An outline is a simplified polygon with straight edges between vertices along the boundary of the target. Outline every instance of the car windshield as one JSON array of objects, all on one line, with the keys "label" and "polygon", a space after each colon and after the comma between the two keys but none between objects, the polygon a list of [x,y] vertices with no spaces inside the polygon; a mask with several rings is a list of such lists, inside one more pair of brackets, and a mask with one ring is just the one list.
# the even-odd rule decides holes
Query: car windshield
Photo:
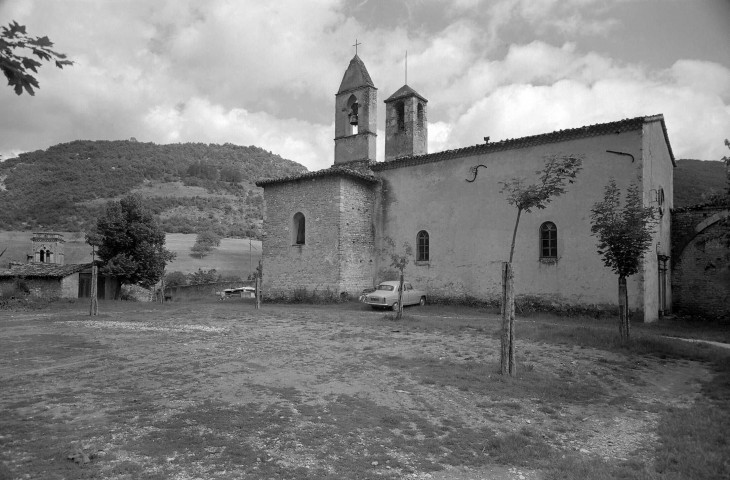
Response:
[{"label": "car windshield", "polygon": [[390,285],[383,284],[379,285],[378,284],[377,290],[386,291],[392,291],[394,290],[394,286]]}]

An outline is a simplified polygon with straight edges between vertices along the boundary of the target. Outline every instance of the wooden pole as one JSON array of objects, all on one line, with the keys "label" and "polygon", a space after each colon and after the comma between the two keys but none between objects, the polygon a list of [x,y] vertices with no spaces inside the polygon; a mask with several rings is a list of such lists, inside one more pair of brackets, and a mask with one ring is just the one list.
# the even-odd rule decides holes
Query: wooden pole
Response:
[{"label": "wooden pole", "polygon": [[94,263],[92,266],[91,293],[90,310],[90,316],[98,315],[97,285],[98,280],[97,269],[98,268]]},{"label": "wooden pole", "polygon": [[502,322],[501,349],[501,374],[505,375],[516,376],[516,370],[514,336],[514,320],[515,312],[514,305],[513,274],[510,262],[503,262],[502,269],[502,304],[501,308]]}]

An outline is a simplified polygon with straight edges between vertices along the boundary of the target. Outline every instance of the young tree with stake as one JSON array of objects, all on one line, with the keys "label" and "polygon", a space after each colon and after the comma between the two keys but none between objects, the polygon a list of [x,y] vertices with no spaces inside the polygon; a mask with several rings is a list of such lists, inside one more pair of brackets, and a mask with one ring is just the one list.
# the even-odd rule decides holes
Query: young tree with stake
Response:
[{"label": "young tree with stake", "polygon": [[652,235],[655,222],[654,209],[643,205],[641,193],[637,184],[633,183],[627,188],[623,209],[620,204],[620,192],[613,177],[605,187],[603,200],[593,205],[591,216],[592,224],[591,233],[598,238],[598,252],[602,257],[605,265],[613,270],[618,276],[619,316],[619,332],[622,339],[627,341],[630,337],[630,325],[628,305],[628,296],[626,278],[637,273],[641,268],[644,255],[652,245]]},{"label": "young tree with stake", "polygon": [[[531,184],[527,184],[524,178],[515,177],[505,182],[499,182],[502,186],[500,192],[506,194],[508,203],[518,209],[511,242],[509,260],[503,263],[502,272],[502,326],[501,349],[501,374],[512,376],[516,375],[514,326],[514,301],[512,263],[517,233],[520,219],[522,212],[529,213],[534,209],[545,209],[552,199],[563,194],[566,190],[567,184],[574,183],[575,177],[582,167],[582,157],[575,155],[553,155],[547,157],[544,168],[535,172],[538,176],[538,182]],[[473,178],[467,182],[475,182],[479,167],[488,168],[483,165],[478,165],[471,168]]]}]

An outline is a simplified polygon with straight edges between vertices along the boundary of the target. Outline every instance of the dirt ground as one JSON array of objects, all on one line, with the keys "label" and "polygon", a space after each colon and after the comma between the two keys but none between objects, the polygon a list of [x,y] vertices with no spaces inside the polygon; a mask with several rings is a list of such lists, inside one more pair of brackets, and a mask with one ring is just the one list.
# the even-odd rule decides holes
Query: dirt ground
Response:
[{"label": "dirt ground", "polygon": [[[111,479],[364,478],[535,480],[544,478],[542,457],[555,454],[597,456],[607,461],[651,462],[658,413],[669,406],[680,407],[694,400],[711,373],[700,363],[625,356],[594,349],[518,341],[519,379],[510,380],[498,375],[497,316],[485,316],[483,325],[437,329],[421,328],[418,318],[440,316],[438,309],[414,307],[405,310],[409,320],[394,323],[382,313],[355,307],[266,306],[258,311],[244,301],[192,304],[102,303],[99,317],[90,317],[84,304],[36,312],[0,312],[0,477],[42,479],[107,478]],[[510,440],[529,443],[520,458],[510,457]]]}]

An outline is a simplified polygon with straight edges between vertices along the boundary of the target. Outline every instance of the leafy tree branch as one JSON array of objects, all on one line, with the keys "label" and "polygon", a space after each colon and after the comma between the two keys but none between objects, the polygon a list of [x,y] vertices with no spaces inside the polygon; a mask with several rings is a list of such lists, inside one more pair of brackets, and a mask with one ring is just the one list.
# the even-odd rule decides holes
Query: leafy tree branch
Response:
[{"label": "leafy tree branch", "polygon": [[8,81],[8,85],[12,87],[17,95],[21,95],[24,90],[31,96],[35,95],[34,88],[39,88],[39,83],[33,74],[38,73],[38,68],[42,66],[42,62],[54,62],[57,68],[73,65],[73,62],[67,59],[66,55],[52,50],[53,44],[47,36],[39,37],[33,37],[27,34],[25,26],[13,21],[6,27],[0,27],[0,68]]}]

